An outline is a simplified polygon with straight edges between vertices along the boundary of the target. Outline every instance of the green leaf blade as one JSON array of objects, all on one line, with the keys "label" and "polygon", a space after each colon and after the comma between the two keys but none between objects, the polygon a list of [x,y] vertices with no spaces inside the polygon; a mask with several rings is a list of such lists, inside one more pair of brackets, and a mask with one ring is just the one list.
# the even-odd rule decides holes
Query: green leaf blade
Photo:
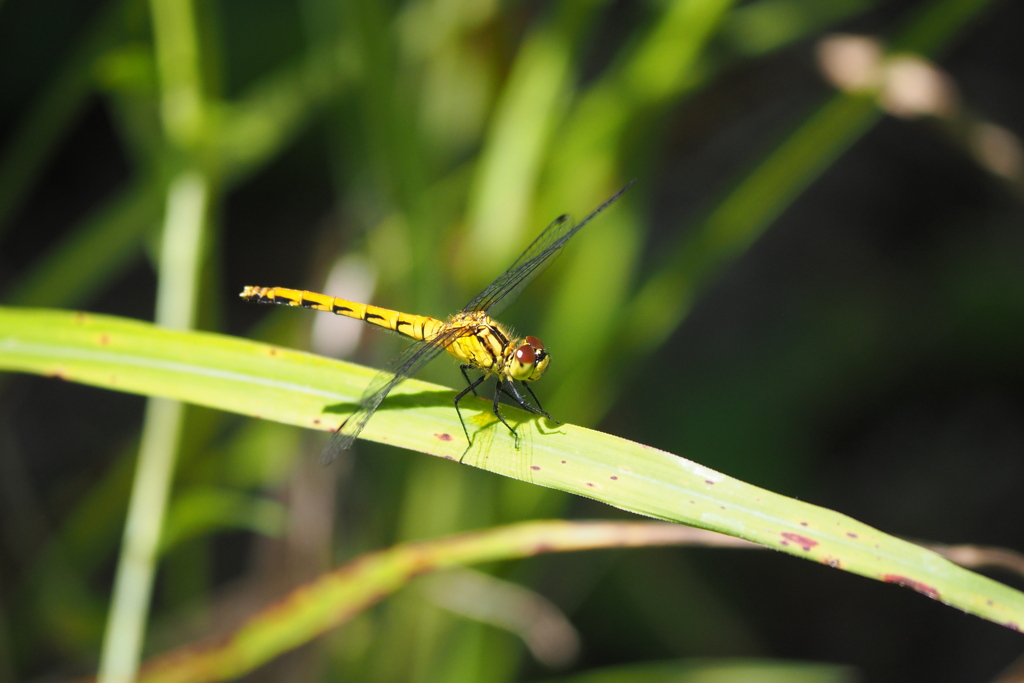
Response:
[{"label": "green leaf blade", "polygon": [[[828,566],[909,588],[954,607],[1019,631],[1024,623],[1024,593],[963,568],[922,547],[884,533],[841,514],[744,483],[679,456],[613,436],[568,424],[554,425],[506,405],[502,411],[519,432],[520,448],[491,411],[490,401],[464,401],[463,410],[473,442],[468,449],[448,389],[409,379],[386,401],[364,431],[364,438],[455,460],[510,477],[592,498],[627,511],[724,533]],[[0,309],[0,368],[46,375],[121,391],[167,397],[252,416],[321,429],[333,428],[352,409],[375,371],[313,355],[213,334],[166,330],[144,323],[103,316],[55,311]]]}]

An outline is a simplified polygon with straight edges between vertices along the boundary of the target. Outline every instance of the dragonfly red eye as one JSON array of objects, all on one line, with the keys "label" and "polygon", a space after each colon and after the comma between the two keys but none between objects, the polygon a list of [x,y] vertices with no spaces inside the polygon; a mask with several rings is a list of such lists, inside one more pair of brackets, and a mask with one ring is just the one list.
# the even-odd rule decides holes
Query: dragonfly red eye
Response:
[{"label": "dragonfly red eye", "polygon": [[[516,358],[518,362],[524,365],[533,365],[536,361],[536,354],[532,345],[523,345],[516,350]],[[529,341],[530,337],[526,339]]]},{"label": "dragonfly red eye", "polygon": [[544,347],[543,343],[537,338],[532,336],[527,336],[524,341],[530,346],[536,349],[543,349]]}]

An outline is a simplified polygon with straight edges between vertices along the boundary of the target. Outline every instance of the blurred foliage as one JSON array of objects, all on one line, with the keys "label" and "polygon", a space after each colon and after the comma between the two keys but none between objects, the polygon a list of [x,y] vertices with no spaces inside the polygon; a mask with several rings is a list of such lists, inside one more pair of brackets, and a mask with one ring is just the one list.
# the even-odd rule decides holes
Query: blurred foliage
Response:
[{"label": "blurred foliage", "polygon": [[[463,0],[191,3],[193,26],[171,26],[155,1],[0,3],[0,290],[6,304],[83,309],[154,320],[158,295],[189,299],[165,260],[175,183],[191,172],[207,187],[209,225],[190,255],[197,269],[197,326],[307,348],[326,315],[245,307],[236,294],[246,284],[323,289],[342,253],[340,279],[378,304],[441,317],[457,309],[509,264],[535,233],[563,211],[583,215],[630,178],[639,180],[615,210],[589,226],[502,319],[546,341],[554,365],[537,390],[551,414],[677,452],[742,479],[850,514],[887,531],[920,538],[1024,548],[1019,502],[1024,494],[1024,244],[1021,228],[1022,51],[1017,37],[1024,6],[983,0],[805,0],[504,3]],[[368,549],[531,518],[609,516],[608,508],[440,461],[368,446],[326,472],[314,465],[322,439],[293,429],[189,407],[184,420],[146,649],[151,654],[216,630],[291,586]],[[494,575],[540,592],[569,616],[584,645],[573,675],[614,665],[698,657],[794,659],[848,664],[872,681],[948,675],[992,679],[1020,653],[1019,636],[912,595],[776,556],[654,549],[538,558],[490,568]],[[143,417],[142,400],[52,381],[5,376],[0,441],[0,680],[92,672],[98,657]],[[514,633],[451,613],[415,584],[344,628],[266,669],[268,680],[553,680]],[[398,348],[389,336],[370,330],[354,355],[378,367]],[[843,52],[834,31],[876,36],[880,51]],[[196,54],[182,56],[174,39],[155,47],[154,35],[194,34]],[[952,93],[946,105],[912,107],[922,82],[927,92]],[[860,66],[854,87],[826,67],[837,53],[840,67]],[[426,375],[457,387],[458,372],[438,362]],[[353,344],[363,331],[351,322],[326,335]]]}]

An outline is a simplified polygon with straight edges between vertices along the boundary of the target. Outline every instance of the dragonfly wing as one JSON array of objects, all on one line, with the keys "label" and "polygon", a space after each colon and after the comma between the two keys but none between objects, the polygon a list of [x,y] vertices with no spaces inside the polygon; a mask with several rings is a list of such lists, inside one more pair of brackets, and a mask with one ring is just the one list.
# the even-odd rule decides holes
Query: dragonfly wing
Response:
[{"label": "dragonfly wing", "polygon": [[470,328],[454,327],[446,330],[428,343],[419,343],[409,346],[389,362],[372,380],[360,399],[359,407],[336,431],[321,456],[321,465],[329,465],[340,452],[349,448],[354,442],[381,403],[394,387],[410,376],[417,372],[440,354],[458,337],[471,333]]},{"label": "dragonfly wing", "polygon": [[508,269],[470,302],[462,311],[486,311],[490,315],[495,316],[513,302],[521,291],[536,277],[541,273],[551,260],[577,232],[619,198],[633,183],[632,181],[602,204],[579,223],[574,223],[568,215],[562,215],[554,221],[537,237]]}]

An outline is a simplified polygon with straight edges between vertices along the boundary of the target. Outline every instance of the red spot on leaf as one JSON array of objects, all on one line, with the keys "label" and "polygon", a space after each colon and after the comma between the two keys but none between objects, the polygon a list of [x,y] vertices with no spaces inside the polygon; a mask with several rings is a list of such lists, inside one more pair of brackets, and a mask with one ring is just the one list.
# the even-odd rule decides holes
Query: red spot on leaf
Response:
[{"label": "red spot on leaf", "polygon": [[821,559],[821,563],[827,566],[834,568],[841,568],[841,562],[838,558],[830,557],[825,557]]},{"label": "red spot on leaf", "polygon": [[705,484],[710,485],[714,485],[715,482],[711,480],[707,480],[706,478],[705,483]]},{"label": "red spot on leaf", "polygon": [[893,574],[886,574],[881,578],[884,582],[898,585],[909,588],[924,595],[933,599],[939,599],[940,595],[939,591],[932,586],[905,576]]},{"label": "red spot on leaf", "polygon": [[440,440],[445,442],[449,442],[453,440],[452,434],[446,433],[435,433],[435,436]]},{"label": "red spot on leaf", "polygon": [[594,487],[594,484],[591,482],[586,482],[586,485],[590,487]]},{"label": "red spot on leaf", "polygon": [[536,471],[541,469],[540,467],[536,465],[532,465],[531,468],[531,469]]},{"label": "red spot on leaf", "polygon": [[847,532],[847,536],[852,539],[857,539],[858,537],[859,536],[855,533],[851,532]]},{"label": "red spot on leaf", "polygon": [[609,479],[613,480],[617,480],[618,478],[617,476],[613,475],[609,477],[611,478]]},{"label": "red spot on leaf", "polygon": [[1019,624],[1013,621],[1004,623],[1004,626],[1014,631],[1021,632],[1021,628]]},{"label": "red spot on leaf", "polygon": [[[809,551],[814,547],[819,544],[818,542],[802,535],[790,532],[784,532],[780,535],[788,541],[790,541],[800,546],[805,551]],[[784,540],[783,545],[789,545]]]}]

